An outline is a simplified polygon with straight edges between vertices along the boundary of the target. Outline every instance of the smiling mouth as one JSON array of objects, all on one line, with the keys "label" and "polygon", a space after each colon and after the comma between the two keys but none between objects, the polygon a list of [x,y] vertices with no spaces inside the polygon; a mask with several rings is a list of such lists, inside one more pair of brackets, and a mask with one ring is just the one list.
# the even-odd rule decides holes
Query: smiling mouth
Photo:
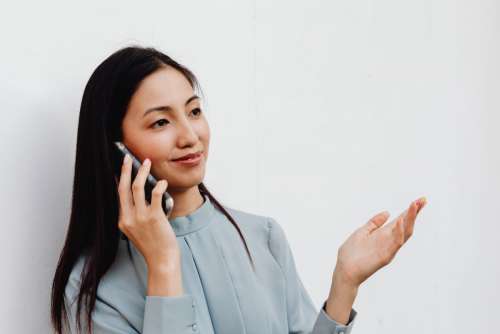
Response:
[{"label": "smiling mouth", "polygon": [[171,160],[175,162],[179,161],[182,161],[195,160],[202,156],[203,151],[201,151],[194,154],[190,154],[185,156],[185,157],[175,159]]}]

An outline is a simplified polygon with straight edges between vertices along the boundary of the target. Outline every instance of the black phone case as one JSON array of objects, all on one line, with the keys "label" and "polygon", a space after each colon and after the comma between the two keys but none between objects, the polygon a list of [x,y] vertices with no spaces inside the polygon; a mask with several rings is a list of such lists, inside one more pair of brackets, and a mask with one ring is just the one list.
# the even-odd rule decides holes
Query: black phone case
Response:
[{"label": "black phone case", "polygon": [[[135,178],[141,165],[141,163],[128,149],[123,143],[119,141],[115,141],[114,144],[117,149],[119,153],[119,157],[118,161],[120,168],[117,168],[116,172],[121,171],[121,166],[126,153],[132,158],[132,171],[131,180],[133,181]],[[151,173],[149,173],[146,180],[145,185],[145,198],[149,204],[151,202],[151,197],[153,188],[157,185],[157,181]],[[163,194],[161,203],[163,210],[167,217],[169,216],[173,207],[174,202],[172,197],[167,193],[169,192],[164,192]],[[119,179],[121,173],[117,175]]]}]

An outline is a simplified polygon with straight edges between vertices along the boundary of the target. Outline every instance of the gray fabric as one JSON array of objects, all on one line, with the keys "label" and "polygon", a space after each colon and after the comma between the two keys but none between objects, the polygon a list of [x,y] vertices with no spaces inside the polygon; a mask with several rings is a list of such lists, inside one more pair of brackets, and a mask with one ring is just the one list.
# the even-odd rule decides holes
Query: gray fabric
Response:
[{"label": "gray fabric", "polygon": [[[245,333],[249,334],[278,333],[349,334],[351,330],[357,313],[353,308],[347,326],[340,325],[330,318],[323,307],[318,312],[298,275],[292,253],[283,229],[273,218],[253,214],[225,207],[238,224],[247,243],[257,271],[253,271],[242,241],[236,229],[206,196],[203,205],[187,216],[177,217],[170,222],[176,234],[182,256],[182,268],[184,295],[175,297],[147,296],[147,268],[143,257],[130,241],[121,240],[116,260],[103,277],[98,287],[96,305],[92,318],[95,334],[125,333],[164,334],[172,333],[231,334]],[[73,269],[65,292],[69,301],[74,301],[79,289],[81,273],[85,258],[83,254]],[[72,333],[76,333],[75,326],[76,302],[69,307]]]}]

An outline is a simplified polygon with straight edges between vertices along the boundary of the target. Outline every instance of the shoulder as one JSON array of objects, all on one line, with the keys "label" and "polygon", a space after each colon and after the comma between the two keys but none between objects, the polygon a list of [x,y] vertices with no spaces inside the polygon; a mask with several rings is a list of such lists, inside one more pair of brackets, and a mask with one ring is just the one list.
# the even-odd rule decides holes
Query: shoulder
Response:
[{"label": "shoulder", "polygon": [[[100,279],[98,283],[94,308],[92,310],[92,318],[101,323],[101,325],[113,322],[118,326],[127,326],[131,325],[135,328],[141,328],[145,305],[145,287],[139,280],[133,263],[127,259],[128,255],[124,250],[125,241],[122,241],[119,246],[117,255],[111,265]],[[68,281],[65,288],[65,301],[71,319],[70,326],[74,325],[73,321],[77,319],[77,310],[78,300],[81,290],[82,282],[86,269],[86,262],[91,258],[87,255],[81,255],[75,263],[70,273]],[[85,297],[81,303],[82,308],[85,304]],[[122,320],[117,318],[124,318],[127,324]],[[86,319],[81,323],[86,325]],[[82,312],[78,316],[83,316]]]},{"label": "shoulder", "polygon": [[[126,241],[120,241],[117,251],[116,257],[99,281],[97,289],[97,294],[99,298],[117,301],[125,299],[135,299],[140,300],[143,296],[145,288],[137,269],[142,269],[136,267],[130,257],[126,249]],[[73,302],[80,292],[82,281],[85,273],[87,262],[90,258],[85,252],[79,256],[70,273],[65,289],[65,293],[68,301]]]},{"label": "shoulder", "polygon": [[279,222],[272,216],[256,214],[245,211],[224,206],[226,210],[235,220],[239,226],[252,235],[260,235],[268,245],[268,246],[275,257],[282,257],[284,252],[286,250],[288,243],[285,231]]},{"label": "shoulder", "polygon": [[249,212],[244,210],[232,208],[233,207],[224,206],[224,209],[228,212],[238,225],[240,227],[244,229],[248,233],[268,234],[269,232],[271,217],[264,215]]},{"label": "shoulder", "polygon": [[73,303],[77,297],[79,293],[81,282],[82,275],[84,268],[86,260],[86,256],[81,254],[73,266],[69,275],[68,280],[65,287],[65,294],[66,298],[69,303]]}]

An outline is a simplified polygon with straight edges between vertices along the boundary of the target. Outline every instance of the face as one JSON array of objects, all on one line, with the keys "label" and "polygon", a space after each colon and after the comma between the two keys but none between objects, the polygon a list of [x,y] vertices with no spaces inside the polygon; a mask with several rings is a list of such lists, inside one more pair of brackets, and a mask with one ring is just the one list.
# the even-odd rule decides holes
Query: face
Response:
[{"label": "face", "polygon": [[[196,97],[193,89],[186,78],[177,70],[169,66],[154,72],[143,80],[132,97],[122,124],[123,142],[141,162],[148,157],[151,161],[151,173],[157,180],[166,179],[168,183],[168,192],[186,190],[202,182],[205,174],[205,167],[208,156],[210,133],[208,124],[201,106],[200,98]],[[172,160],[194,152],[202,152],[201,160],[197,166],[188,166]],[[158,110],[147,112],[145,111],[158,107],[163,107]]]}]

